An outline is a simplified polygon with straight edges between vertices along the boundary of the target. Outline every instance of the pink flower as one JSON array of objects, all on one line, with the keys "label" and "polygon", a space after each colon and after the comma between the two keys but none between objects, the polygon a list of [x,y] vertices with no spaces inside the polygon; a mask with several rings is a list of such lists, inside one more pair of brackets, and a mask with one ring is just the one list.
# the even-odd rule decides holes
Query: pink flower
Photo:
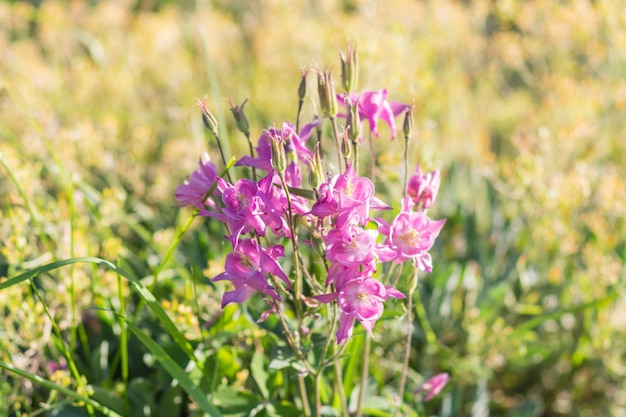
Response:
[{"label": "pink flower", "polygon": [[344,173],[337,175],[323,183],[319,189],[320,196],[312,208],[311,213],[320,218],[324,218],[328,216],[337,216],[337,227],[341,227],[353,217],[355,218],[357,223],[364,225],[369,221],[369,214],[370,208],[375,209],[387,209],[390,207],[374,196],[374,185],[368,178],[362,177],[357,177],[352,164],[350,164]]},{"label": "pink flower", "polygon": [[264,236],[268,228],[280,235],[284,236],[289,234],[289,229],[285,220],[281,217],[282,209],[274,206],[272,202],[272,196],[267,194],[273,192],[273,183],[274,171],[262,179],[258,183],[246,178],[240,179],[233,185],[218,177],[218,188],[221,193],[224,206],[219,214],[202,209],[199,214],[215,218],[228,224],[232,232],[230,239],[234,249],[237,245],[240,235],[253,230],[260,236]]},{"label": "pink flower", "polygon": [[421,386],[414,391],[415,394],[426,391],[426,395],[422,401],[429,401],[433,397],[441,392],[447,383],[449,379],[449,375],[446,373],[441,373],[432,377]]},{"label": "pink flower", "polygon": [[395,252],[386,247],[375,242],[379,232],[375,230],[365,230],[359,226],[347,224],[343,228],[330,230],[324,239],[327,246],[327,254],[328,260],[334,263],[338,263],[347,267],[365,265],[375,260],[382,262],[388,261],[396,257]]},{"label": "pink flower", "polygon": [[391,129],[392,139],[396,137],[397,133],[396,123],[394,119],[403,112],[407,110],[410,106],[400,103],[387,101],[387,89],[376,91],[367,91],[360,94],[340,95],[337,96],[339,102],[345,106],[348,98],[353,103],[357,103],[359,116],[361,120],[367,119],[372,133],[379,138],[378,125],[378,120],[381,119],[385,121]]},{"label": "pink flower", "polygon": [[222,307],[232,302],[240,303],[247,300],[256,290],[277,300],[281,299],[267,280],[267,274],[271,274],[281,279],[289,289],[291,285],[285,273],[276,261],[278,257],[284,257],[284,247],[276,245],[265,249],[260,246],[253,239],[246,239],[239,242],[236,249],[227,255],[225,265],[225,272],[213,278],[212,281],[228,280],[234,285],[235,289],[224,293],[222,300]]},{"label": "pink flower", "polygon": [[415,205],[420,205],[424,211],[431,207],[435,200],[439,189],[441,179],[439,169],[428,173],[423,173],[419,165],[416,168],[415,172],[408,181],[407,189],[407,193],[411,198]]},{"label": "pink flower", "polygon": [[203,209],[205,204],[214,207],[214,203],[207,195],[216,180],[217,174],[215,165],[210,160],[208,153],[204,152],[199,162],[199,168],[190,175],[189,179],[184,181],[184,183],[177,188],[175,192],[175,197],[178,201],[178,206],[194,206],[199,209]]},{"label": "pink flower", "polygon": [[384,222],[379,228],[380,231],[388,236],[386,242],[389,246],[396,254],[395,262],[399,263],[413,259],[415,266],[424,271],[432,272],[432,259],[428,252],[434,244],[435,240],[444,224],[446,219],[435,221],[431,220],[427,215],[421,212],[411,212],[412,202],[410,197],[405,197],[402,201],[402,210],[388,226]]},{"label": "pink flower", "polygon": [[355,318],[359,321],[368,332],[370,333],[375,323],[382,315],[384,309],[383,302],[390,297],[399,298],[405,298],[405,296],[393,287],[387,287],[375,279],[368,277],[357,278],[345,284],[338,293],[338,302],[341,309],[340,323],[337,333],[337,344],[341,343],[351,336]]}]

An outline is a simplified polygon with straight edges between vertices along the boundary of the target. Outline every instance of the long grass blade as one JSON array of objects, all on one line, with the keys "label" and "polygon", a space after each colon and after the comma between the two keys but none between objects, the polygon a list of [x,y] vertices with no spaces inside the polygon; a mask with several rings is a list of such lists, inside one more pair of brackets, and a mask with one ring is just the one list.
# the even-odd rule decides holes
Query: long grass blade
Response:
[{"label": "long grass blade", "polygon": [[127,321],[127,325],[129,330],[148,348],[155,358],[175,380],[179,383],[183,390],[193,398],[204,412],[208,413],[212,417],[222,417],[219,412],[209,401],[206,394],[198,387],[178,364],[169,356],[165,350],[148,335],[131,322]]},{"label": "long grass blade", "polygon": [[15,367],[11,364],[0,361],[0,367],[8,371],[62,394],[77,401],[82,402],[92,407],[97,411],[108,417],[122,417],[121,415],[92,399],[84,396],[68,388],[58,385],[53,382],[39,376]]}]

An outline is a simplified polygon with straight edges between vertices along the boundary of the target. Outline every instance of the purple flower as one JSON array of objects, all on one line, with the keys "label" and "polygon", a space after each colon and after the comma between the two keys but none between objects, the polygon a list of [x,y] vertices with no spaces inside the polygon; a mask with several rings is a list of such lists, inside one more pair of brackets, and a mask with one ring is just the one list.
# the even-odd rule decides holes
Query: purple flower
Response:
[{"label": "purple flower", "polygon": [[199,168],[191,174],[188,180],[185,180],[183,184],[178,187],[175,192],[175,196],[178,201],[178,206],[193,206],[202,210],[206,204],[211,207],[215,206],[214,202],[208,198],[207,194],[215,182],[217,175],[216,167],[211,161],[208,153],[204,152],[199,162]]},{"label": "purple flower", "polygon": [[378,120],[381,119],[385,121],[391,129],[392,139],[396,137],[397,133],[396,123],[394,119],[403,112],[407,110],[410,106],[397,102],[387,102],[387,89],[377,91],[367,91],[360,94],[340,95],[337,96],[339,102],[345,106],[347,98],[352,103],[357,103],[359,116],[361,120],[367,119],[371,130],[377,138],[379,137],[378,126]]},{"label": "purple flower", "polygon": [[410,197],[405,197],[402,201],[402,210],[388,226],[385,222],[379,227],[380,232],[388,236],[386,243],[397,255],[394,261],[398,263],[413,259],[415,266],[424,271],[432,272],[432,259],[428,252],[432,247],[439,233],[445,222],[445,219],[434,221],[422,212],[411,212],[412,202]]},{"label": "purple flower", "polygon": [[247,300],[256,290],[277,300],[281,299],[267,280],[267,274],[271,274],[281,279],[290,290],[291,285],[286,275],[276,260],[284,255],[284,247],[277,245],[264,249],[252,239],[246,239],[240,241],[235,250],[227,255],[225,265],[225,272],[213,278],[212,281],[229,280],[236,289],[224,293],[222,300],[222,308],[231,302],[240,303]]},{"label": "purple flower", "polygon": [[431,398],[440,393],[447,383],[449,379],[449,375],[446,373],[441,373],[432,377],[421,386],[414,391],[415,394],[422,392],[426,392],[426,396],[424,397],[423,401],[429,401]]},{"label": "purple flower", "polygon": [[421,208],[425,211],[432,206],[436,198],[439,189],[441,177],[439,169],[428,173],[423,173],[419,165],[418,165],[414,173],[408,181],[407,189],[407,193],[411,198],[415,205],[421,205]]}]

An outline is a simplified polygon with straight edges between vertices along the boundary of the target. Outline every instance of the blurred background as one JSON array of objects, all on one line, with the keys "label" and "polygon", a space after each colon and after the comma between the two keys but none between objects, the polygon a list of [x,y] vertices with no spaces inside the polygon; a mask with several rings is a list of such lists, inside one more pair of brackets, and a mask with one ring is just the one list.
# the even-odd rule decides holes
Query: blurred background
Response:
[{"label": "blurred background", "polygon": [[[433,252],[434,273],[422,276],[420,291],[430,325],[417,321],[410,367],[420,374],[448,371],[452,378],[443,394],[425,405],[429,416],[626,416],[626,303],[624,292],[626,245],[626,5],[620,0],[448,0],[379,2],[372,0],[188,0],[180,2],[152,0],[0,2],[0,277],[9,277],[54,260],[79,256],[96,256],[120,262],[142,278],[154,272],[184,218],[176,207],[172,191],[192,172],[205,148],[217,159],[215,144],[206,140],[195,99],[207,96],[207,106],[218,117],[231,154],[242,156],[248,145],[236,131],[227,105],[249,99],[246,109],[253,138],[270,125],[295,120],[300,69],[331,67],[338,81],[340,70],[338,51],[350,42],[359,46],[360,89],[388,89],[389,100],[415,104],[416,134],[411,144],[410,161],[429,170],[441,168],[443,181],[431,217],[449,219]],[[199,222],[186,237],[172,265],[162,274],[164,305],[192,340],[219,310],[220,292],[209,284],[200,289],[200,314],[189,313],[189,274],[211,277],[221,268],[226,248],[218,245],[222,235]],[[0,359],[63,384],[68,372],[50,365],[59,355],[40,303],[22,286],[0,292]],[[77,265],[75,304],[82,310],[116,304],[117,276]],[[49,391],[6,373],[0,373],[4,406],[10,415],[27,415],[51,398]],[[50,309],[64,332],[71,328],[67,272],[39,278]],[[383,131],[378,146],[379,185],[401,179],[402,143]],[[83,313],[82,329],[114,344],[117,336],[102,329],[107,320]],[[225,383],[246,387],[246,360],[233,360]],[[373,353],[383,366],[397,357],[391,342],[379,339]],[[305,120],[315,112],[315,78],[310,74]],[[147,368],[135,374],[149,381],[159,380]],[[97,362],[88,366],[92,381],[98,380]],[[112,387],[119,378],[114,374],[100,375]],[[428,340],[429,325],[437,340]],[[249,325],[247,338],[257,331]],[[375,376],[384,386],[385,375]]]}]

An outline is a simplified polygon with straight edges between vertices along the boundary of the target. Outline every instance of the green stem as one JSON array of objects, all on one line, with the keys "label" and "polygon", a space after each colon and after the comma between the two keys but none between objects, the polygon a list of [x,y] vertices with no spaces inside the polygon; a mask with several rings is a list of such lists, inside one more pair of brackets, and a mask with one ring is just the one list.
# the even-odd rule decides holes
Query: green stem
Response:
[{"label": "green stem", "polygon": [[287,213],[289,223],[291,238],[294,254],[293,258],[295,279],[294,287],[295,291],[295,300],[296,312],[299,326],[302,326],[302,318],[303,314],[301,302],[302,286],[302,278],[300,273],[299,256],[298,257],[299,247],[297,242],[296,227],[292,210],[291,199],[289,189],[284,178],[284,174],[280,171],[279,175],[283,189],[284,189],[286,196],[288,208]]},{"label": "green stem", "polygon": [[[37,297],[43,308],[46,315],[51,322],[54,331],[59,340],[59,347],[63,356],[65,357],[69,369],[76,382],[78,388],[77,392],[82,395],[88,398],[89,394],[85,384],[72,357],[71,353],[62,337],[61,331],[49,310],[46,303],[34,282],[32,277],[30,281],[31,288]],[[94,408],[91,404],[87,403],[86,406],[89,415],[93,417],[95,416]]]},{"label": "green stem", "polygon": [[404,176],[403,193],[403,197],[406,197],[407,192],[408,176],[408,163],[409,161],[408,152],[409,136],[405,136],[405,140],[404,159]]},{"label": "green stem", "polygon": [[369,374],[369,360],[371,344],[371,337],[370,333],[366,331],[365,334],[365,345],[363,359],[363,365],[360,384],[360,389],[359,393],[356,414],[355,412],[355,417],[361,417],[362,413],[363,402],[365,397],[365,393],[367,386],[367,382]]},{"label": "green stem", "polygon": [[407,331],[405,346],[405,352],[402,369],[399,387],[397,407],[395,416],[400,414],[403,401],[409,363],[412,341],[413,328],[412,317],[412,306],[413,296],[417,285],[418,273],[418,269],[414,267],[414,273],[409,284],[408,298],[407,303],[407,327],[406,331]]},{"label": "green stem", "polygon": [[370,179],[374,184],[375,175],[374,170],[375,172],[375,167],[376,161],[374,145],[373,137],[371,131],[369,133],[370,161]]},{"label": "green stem", "polygon": [[337,152],[338,162],[338,169],[340,173],[342,169],[342,165],[341,163],[342,159],[341,152],[341,144],[337,126],[336,118],[335,116],[331,116],[330,118],[333,134],[335,140]]}]

